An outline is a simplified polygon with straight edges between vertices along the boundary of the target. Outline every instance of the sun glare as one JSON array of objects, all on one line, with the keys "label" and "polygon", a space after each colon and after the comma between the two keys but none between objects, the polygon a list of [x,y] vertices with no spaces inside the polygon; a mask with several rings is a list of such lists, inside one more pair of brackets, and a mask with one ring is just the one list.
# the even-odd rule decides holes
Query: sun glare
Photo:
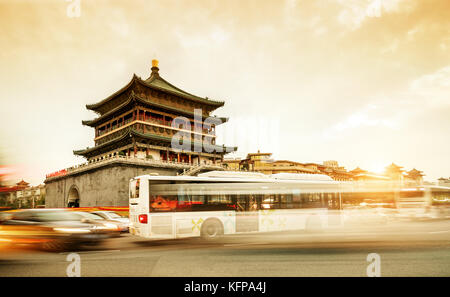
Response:
[{"label": "sun glare", "polygon": [[370,167],[370,171],[377,174],[383,174],[385,171],[385,166],[380,164],[375,164]]}]

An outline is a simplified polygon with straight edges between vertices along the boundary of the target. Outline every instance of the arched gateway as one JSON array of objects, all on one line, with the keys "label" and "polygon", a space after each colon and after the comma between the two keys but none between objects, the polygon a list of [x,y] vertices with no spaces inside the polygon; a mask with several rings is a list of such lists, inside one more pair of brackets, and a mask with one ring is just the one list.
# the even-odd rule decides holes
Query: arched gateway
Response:
[{"label": "arched gateway", "polygon": [[72,186],[69,191],[68,194],[68,203],[67,207],[73,208],[81,206],[80,205],[80,201],[79,192],[76,186]]}]

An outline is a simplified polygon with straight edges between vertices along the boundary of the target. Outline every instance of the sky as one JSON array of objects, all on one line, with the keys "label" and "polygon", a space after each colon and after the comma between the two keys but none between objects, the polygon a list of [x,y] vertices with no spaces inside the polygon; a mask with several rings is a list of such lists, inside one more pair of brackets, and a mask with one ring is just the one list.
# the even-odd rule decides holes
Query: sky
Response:
[{"label": "sky", "polygon": [[349,170],[359,167],[372,171],[378,171],[393,162],[407,170],[415,168],[423,171],[428,181],[450,176],[450,0],[279,0],[273,1],[225,0],[151,0],[0,0],[0,162],[15,169],[10,180],[24,179],[32,184],[43,183],[46,174],[84,162],[84,158],[73,155],[73,151],[93,146],[94,129],[82,125],[81,121],[95,118],[96,114],[86,109],[84,105],[95,103],[107,97],[127,84],[135,74],[144,79],[149,78],[152,59],[159,59],[160,76],[187,92],[226,103],[213,114],[228,117],[230,121],[217,128],[218,142],[240,147],[229,158],[244,157],[253,151],[272,152],[274,159],[321,163],[326,160],[335,160]]}]

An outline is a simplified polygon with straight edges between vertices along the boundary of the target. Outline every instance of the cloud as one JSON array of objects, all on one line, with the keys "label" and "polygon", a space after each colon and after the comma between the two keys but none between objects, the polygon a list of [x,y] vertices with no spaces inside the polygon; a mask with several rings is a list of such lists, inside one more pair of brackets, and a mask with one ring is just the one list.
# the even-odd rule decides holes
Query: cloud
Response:
[{"label": "cloud", "polygon": [[340,23],[349,27],[353,30],[359,28],[366,18],[379,18],[385,13],[389,13],[398,11],[400,7],[400,2],[404,2],[406,0],[336,0],[342,7],[338,17]]},{"label": "cloud", "polygon": [[[80,121],[94,116],[84,109],[84,104],[97,102],[113,93],[127,83],[133,73],[147,77],[151,58],[160,59],[161,74],[172,83],[195,94],[226,101],[224,108],[218,109],[218,115],[229,116],[231,121],[222,127],[233,129],[233,120],[248,116],[252,112],[266,119],[280,115],[280,157],[301,161],[331,157],[338,149],[340,162],[357,161],[353,150],[357,146],[364,152],[357,160],[362,160],[369,151],[373,156],[382,147],[388,161],[396,161],[405,148],[418,146],[413,140],[420,125],[423,135],[429,128],[441,142],[441,149],[449,140],[443,128],[436,129],[439,121],[446,125],[444,111],[449,111],[448,84],[450,57],[450,2],[446,0],[393,0],[389,1],[349,0],[286,1],[268,0],[189,1],[177,0],[151,1],[139,0],[83,1],[81,18],[67,18],[66,13],[67,2],[60,0],[34,1],[0,0],[0,45],[0,78],[3,83],[0,93],[4,111],[19,110],[20,118],[14,113],[1,117],[2,135],[8,136],[6,158],[18,161],[36,159],[43,170],[37,179],[42,179],[48,166],[55,170],[73,165],[72,150],[92,145],[93,129],[81,126]],[[435,158],[437,148],[425,144],[419,158]],[[446,154],[434,162],[450,162]],[[424,162],[423,168],[427,174],[433,169]],[[245,144],[240,146],[243,154],[248,153]],[[417,156],[411,156],[410,163],[416,162]],[[28,127],[46,132],[41,134]],[[248,150],[254,150],[255,146],[248,145]],[[389,140],[389,148],[382,145]]]},{"label": "cloud", "polygon": [[326,138],[334,138],[339,137],[342,133],[350,134],[357,130],[362,130],[369,127],[374,127],[392,130],[406,129],[414,123],[419,116],[422,122],[424,113],[429,115],[431,119],[437,110],[447,110],[450,106],[450,65],[431,73],[423,75],[411,81],[404,90],[386,95],[368,98],[364,101],[370,102],[362,108],[352,113],[336,123],[329,126],[323,130],[322,135]]},{"label": "cloud", "polygon": [[450,65],[442,68],[433,73],[424,75],[412,81],[410,85],[410,89],[414,94],[422,97],[427,105],[439,106],[444,105],[450,105]]},{"label": "cloud", "polygon": [[343,133],[351,133],[351,130],[359,129],[363,129],[366,127],[376,127],[386,129],[397,129],[397,124],[395,118],[384,115],[385,110],[379,110],[379,107],[373,104],[369,104],[360,110],[354,112],[339,122],[326,129],[322,132],[323,137],[328,138],[335,138],[339,137]]}]

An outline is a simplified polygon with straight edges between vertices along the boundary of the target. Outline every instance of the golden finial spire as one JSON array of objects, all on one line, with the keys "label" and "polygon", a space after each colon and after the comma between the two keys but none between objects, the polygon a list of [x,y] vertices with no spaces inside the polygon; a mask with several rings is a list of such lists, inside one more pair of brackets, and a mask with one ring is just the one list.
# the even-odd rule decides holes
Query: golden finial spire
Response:
[{"label": "golden finial spire", "polygon": [[159,77],[159,75],[158,70],[159,72],[158,64],[159,64],[158,60],[154,59],[152,60],[151,77]]}]

